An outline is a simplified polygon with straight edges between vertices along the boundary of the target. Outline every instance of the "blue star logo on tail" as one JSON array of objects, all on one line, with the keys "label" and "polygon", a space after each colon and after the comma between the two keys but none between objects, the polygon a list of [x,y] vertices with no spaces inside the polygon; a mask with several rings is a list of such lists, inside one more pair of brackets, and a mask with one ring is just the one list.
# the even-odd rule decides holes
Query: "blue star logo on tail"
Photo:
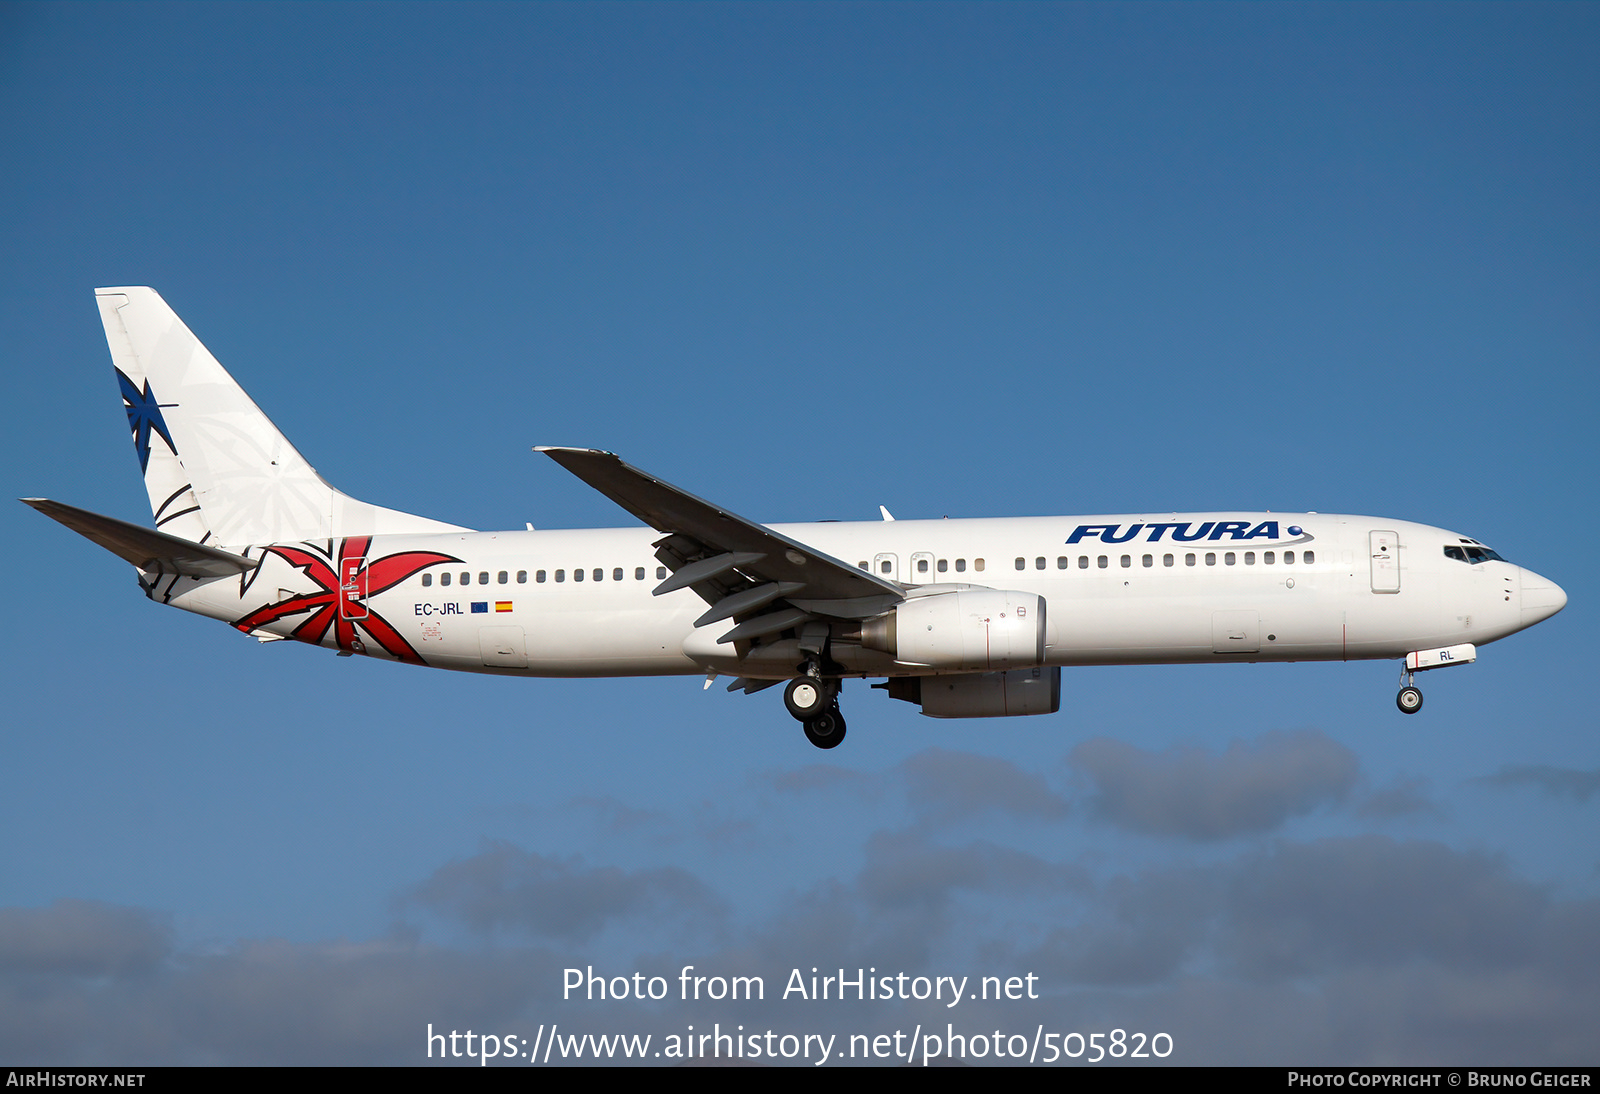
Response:
[{"label": "blue star logo on tail", "polygon": [[155,432],[164,440],[171,451],[176,455],[176,448],[161,412],[161,406],[152,394],[147,378],[142,391],[120,369],[116,369],[117,376],[136,450],[140,458],[141,472],[146,471],[150,452],[151,432]]}]

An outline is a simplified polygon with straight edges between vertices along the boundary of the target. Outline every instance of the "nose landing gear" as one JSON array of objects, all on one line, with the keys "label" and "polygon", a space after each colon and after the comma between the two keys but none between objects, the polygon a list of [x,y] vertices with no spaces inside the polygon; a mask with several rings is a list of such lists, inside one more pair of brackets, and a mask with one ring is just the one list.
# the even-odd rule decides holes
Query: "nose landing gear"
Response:
[{"label": "nose landing gear", "polygon": [[1403,663],[1401,674],[1402,686],[1397,696],[1397,707],[1403,714],[1415,714],[1423,707],[1423,694],[1414,684],[1414,672]]},{"label": "nose landing gear", "polygon": [[785,688],[784,697],[785,706],[794,718],[802,722],[806,737],[814,746],[824,749],[834,748],[843,740],[847,726],[837,704],[838,682],[823,680],[812,665],[808,674],[791,680]]},{"label": "nose landing gear", "polygon": [[1423,705],[1422,693],[1414,685],[1414,673],[1422,671],[1428,671],[1440,668],[1473,663],[1476,659],[1476,646],[1471,643],[1462,643],[1454,645],[1410,652],[1401,663],[1400,676],[1401,689],[1397,697],[1397,706],[1405,714],[1416,714]]}]

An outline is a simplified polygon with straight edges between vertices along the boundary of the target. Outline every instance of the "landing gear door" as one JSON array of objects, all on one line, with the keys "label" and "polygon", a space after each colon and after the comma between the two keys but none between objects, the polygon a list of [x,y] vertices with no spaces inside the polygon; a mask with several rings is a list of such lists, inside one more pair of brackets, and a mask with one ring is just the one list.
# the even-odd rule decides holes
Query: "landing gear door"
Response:
[{"label": "landing gear door", "polygon": [[1374,593],[1396,593],[1400,591],[1399,540],[1397,532],[1386,530],[1374,530],[1369,533],[1369,541],[1371,561],[1371,588]]}]

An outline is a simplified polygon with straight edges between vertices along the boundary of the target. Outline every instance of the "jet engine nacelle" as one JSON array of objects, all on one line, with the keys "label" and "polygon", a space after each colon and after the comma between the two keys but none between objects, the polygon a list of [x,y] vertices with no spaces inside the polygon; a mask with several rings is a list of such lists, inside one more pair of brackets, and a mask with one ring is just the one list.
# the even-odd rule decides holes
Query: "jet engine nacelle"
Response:
[{"label": "jet engine nacelle", "polygon": [[867,621],[861,628],[861,644],[866,648],[892,654],[899,662],[949,671],[987,671],[1038,666],[1044,662],[1046,649],[1046,603],[1039,595],[1014,591],[965,588],[911,598],[886,615]]},{"label": "jet engine nacelle", "polygon": [[1052,666],[996,672],[894,678],[873,687],[885,689],[891,697],[920,705],[922,714],[938,718],[987,718],[1057,713],[1060,708],[1060,667]]}]

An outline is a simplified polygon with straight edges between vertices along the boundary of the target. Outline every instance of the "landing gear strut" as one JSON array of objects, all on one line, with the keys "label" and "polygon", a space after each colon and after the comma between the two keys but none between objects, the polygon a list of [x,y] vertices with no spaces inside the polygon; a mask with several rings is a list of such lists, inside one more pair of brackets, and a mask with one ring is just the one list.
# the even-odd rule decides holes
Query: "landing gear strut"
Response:
[{"label": "landing gear strut", "polygon": [[846,723],[837,706],[838,682],[823,680],[813,663],[807,666],[808,674],[791,680],[785,688],[784,702],[791,715],[802,722],[807,739],[818,748],[829,749],[837,746],[845,737]]},{"label": "landing gear strut", "polygon": [[1414,673],[1408,669],[1403,668],[1401,675],[1403,685],[1398,693],[1396,702],[1399,710],[1406,714],[1415,714],[1423,707],[1423,694],[1414,684]]}]

